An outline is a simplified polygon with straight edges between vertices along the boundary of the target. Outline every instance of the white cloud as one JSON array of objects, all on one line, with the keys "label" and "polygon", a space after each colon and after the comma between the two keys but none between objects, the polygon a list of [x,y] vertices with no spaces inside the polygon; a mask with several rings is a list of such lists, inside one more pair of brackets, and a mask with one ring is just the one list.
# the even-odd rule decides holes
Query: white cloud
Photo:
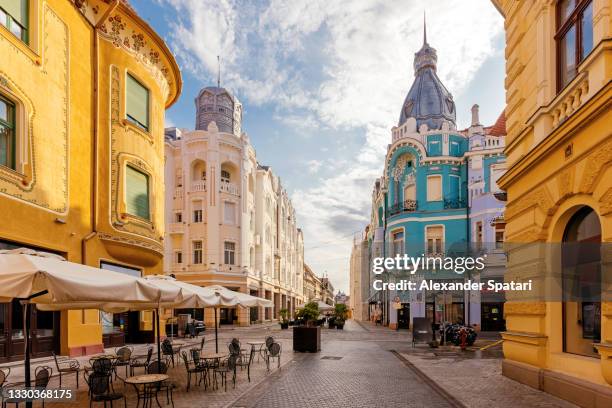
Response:
[{"label": "white cloud", "polygon": [[323,164],[323,162],[319,160],[316,160],[312,160],[307,161],[308,171],[310,174],[314,174],[318,173]]},{"label": "white cloud", "polygon": [[[306,247],[317,247],[306,252],[306,258],[320,274],[326,268],[335,286],[346,290],[348,285],[348,263],[351,243],[350,232],[362,227],[368,222],[372,183],[381,172],[386,145],[390,140],[390,129],[397,121],[401,104],[413,79],[412,64],[414,54],[422,45],[422,11],[427,10],[428,43],[438,50],[438,74],[457,99],[484,61],[494,54],[493,38],[504,29],[501,18],[490,3],[477,0],[451,1],[363,0],[359,1],[299,0],[271,0],[264,4],[235,0],[165,0],[180,12],[171,34],[171,42],[184,66],[196,74],[216,75],[216,54],[223,58],[222,83],[236,92],[245,104],[273,104],[278,117],[286,124],[348,129],[364,129],[365,141],[358,154],[352,157],[336,157],[337,175],[320,181],[315,187],[294,191],[293,201],[305,233]],[[321,152],[340,153],[342,145],[332,147],[331,141],[321,139]],[[317,173],[321,165],[318,159],[310,163],[311,173]],[[293,115],[295,111],[306,112],[301,118]],[[335,245],[316,245],[334,240]],[[470,109],[467,105],[457,109]]]}]

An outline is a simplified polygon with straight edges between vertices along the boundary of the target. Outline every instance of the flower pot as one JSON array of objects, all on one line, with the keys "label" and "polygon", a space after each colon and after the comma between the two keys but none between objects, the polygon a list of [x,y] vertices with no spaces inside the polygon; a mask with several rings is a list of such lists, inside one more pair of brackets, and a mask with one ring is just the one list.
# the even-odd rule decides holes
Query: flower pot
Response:
[{"label": "flower pot", "polygon": [[287,322],[281,322],[280,325],[282,330],[284,330],[288,329],[289,325],[289,323]]},{"label": "flower pot", "polygon": [[336,325],[335,325],[337,329],[342,330],[343,330],[344,324],[345,323],[336,323]]},{"label": "flower pot", "polygon": [[317,352],[321,350],[320,341],[320,337],[321,330],[320,326],[313,327],[299,326],[293,326],[293,350],[297,352]]}]

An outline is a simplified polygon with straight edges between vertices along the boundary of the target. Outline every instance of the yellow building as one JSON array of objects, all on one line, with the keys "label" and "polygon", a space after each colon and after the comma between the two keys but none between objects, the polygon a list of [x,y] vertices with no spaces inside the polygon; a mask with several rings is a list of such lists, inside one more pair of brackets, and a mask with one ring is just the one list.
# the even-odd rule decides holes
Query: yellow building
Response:
[{"label": "yellow building", "polygon": [[612,228],[612,0],[542,0],[534,1],[492,0],[505,19],[506,39],[506,57],[507,143],[505,151],[510,169],[498,182],[507,193],[508,202],[505,214],[509,265],[505,280],[534,280],[535,291],[528,299],[509,291],[505,308],[508,331],[504,333],[504,375],[586,407],[612,407],[612,304],[610,296],[610,275]]},{"label": "yellow building", "polygon": [[[28,247],[57,253],[72,261],[138,275],[164,272],[162,267],[164,225],[163,154],[164,110],[177,99],[181,88],[180,74],[174,58],[162,40],[135,12],[126,1],[0,0],[0,248]],[[33,312],[34,354],[40,356],[55,350],[64,354],[79,355],[101,350],[103,344],[144,340],[152,335],[150,317],[146,314],[102,315],[97,311],[75,311],[56,313]],[[20,329],[21,310],[17,302],[0,304],[0,320],[4,325],[0,339],[0,361],[20,358],[23,348],[23,334]]]}]

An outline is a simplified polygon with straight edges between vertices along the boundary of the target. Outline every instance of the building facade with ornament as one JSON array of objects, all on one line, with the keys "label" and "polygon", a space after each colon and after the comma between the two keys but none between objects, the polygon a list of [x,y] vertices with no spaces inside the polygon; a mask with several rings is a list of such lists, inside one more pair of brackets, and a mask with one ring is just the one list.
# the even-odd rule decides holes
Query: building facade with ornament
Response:
[{"label": "building facade with ornament", "polygon": [[[382,313],[383,323],[392,328],[410,328],[414,317],[427,317],[433,322],[468,322],[478,329],[503,330],[503,296],[477,292],[397,291],[375,290],[372,284],[375,279],[385,282],[397,282],[404,279],[420,282],[423,278],[449,282],[478,281],[484,279],[503,280],[504,254],[499,247],[503,241],[503,224],[504,198],[495,182],[505,170],[504,144],[505,130],[503,112],[491,127],[480,124],[478,104],[473,106],[471,126],[463,130],[457,130],[455,105],[452,95],[437,76],[437,54],[424,37],[422,48],[415,54],[413,83],[401,107],[398,124],[392,128],[382,176],[376,180],[372,194],[371,223],[354,240],[351,262],[351,306],[357,319],[372,318],[375,314]],[[490,252],[485,269],[481,273],[461,274],[448,270],[418,270],[413,274],[400,270],[387,270],[378,276],[372,272],[373,258],[402,256],[421,257],[458,257],[473,256]]]},{"label": "building facade with ornament", "polygon": [[[290,200],[279,179],[269,167],[260,165],[248,135],[242,131],[242,105],[227,89],[216,86],[203,88],[195,99],[196,111],[195,130],[166,128],[165,157],[166,203],[165,272],[181,280],[201,286],[219,285],[234,290],[272,300],[274,308],[222,308],[218,318],[220,324],[248,325],[253,322],[278,319],[280,309],[287,308],[292,315],[297,305],[303,302],[303,234],[297,226],[295,213]],[[212,326],[214,319],[212,311],[206,310],[195,314]]]}]

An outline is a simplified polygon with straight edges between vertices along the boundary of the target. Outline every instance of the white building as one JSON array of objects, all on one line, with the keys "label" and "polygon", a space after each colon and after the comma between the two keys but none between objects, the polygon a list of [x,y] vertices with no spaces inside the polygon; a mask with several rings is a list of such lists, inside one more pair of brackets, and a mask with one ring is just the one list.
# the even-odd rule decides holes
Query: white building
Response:
[{"label": "white building", "polygon": [[[246,133],[241,132],[242,107],[238,100],[222,87],[203,88],[196,99],[196,130],[169,128],[165,131],[166,228],[164,270],[178,279],[202,286],[221,285],[231,289],[274,300],[274,310],[234,308],[222,308],[219,318],[221,323],[247,325],[251,322],[276,319],[281,308],[287,308],[293,313],[295,306],[303,301],[303,237],[296,224],[295,212],[279,180],[270,169],[258,164],[255,151]],[[214,319],[207,309],[205,316],[207,323],[211,325]]]}]

